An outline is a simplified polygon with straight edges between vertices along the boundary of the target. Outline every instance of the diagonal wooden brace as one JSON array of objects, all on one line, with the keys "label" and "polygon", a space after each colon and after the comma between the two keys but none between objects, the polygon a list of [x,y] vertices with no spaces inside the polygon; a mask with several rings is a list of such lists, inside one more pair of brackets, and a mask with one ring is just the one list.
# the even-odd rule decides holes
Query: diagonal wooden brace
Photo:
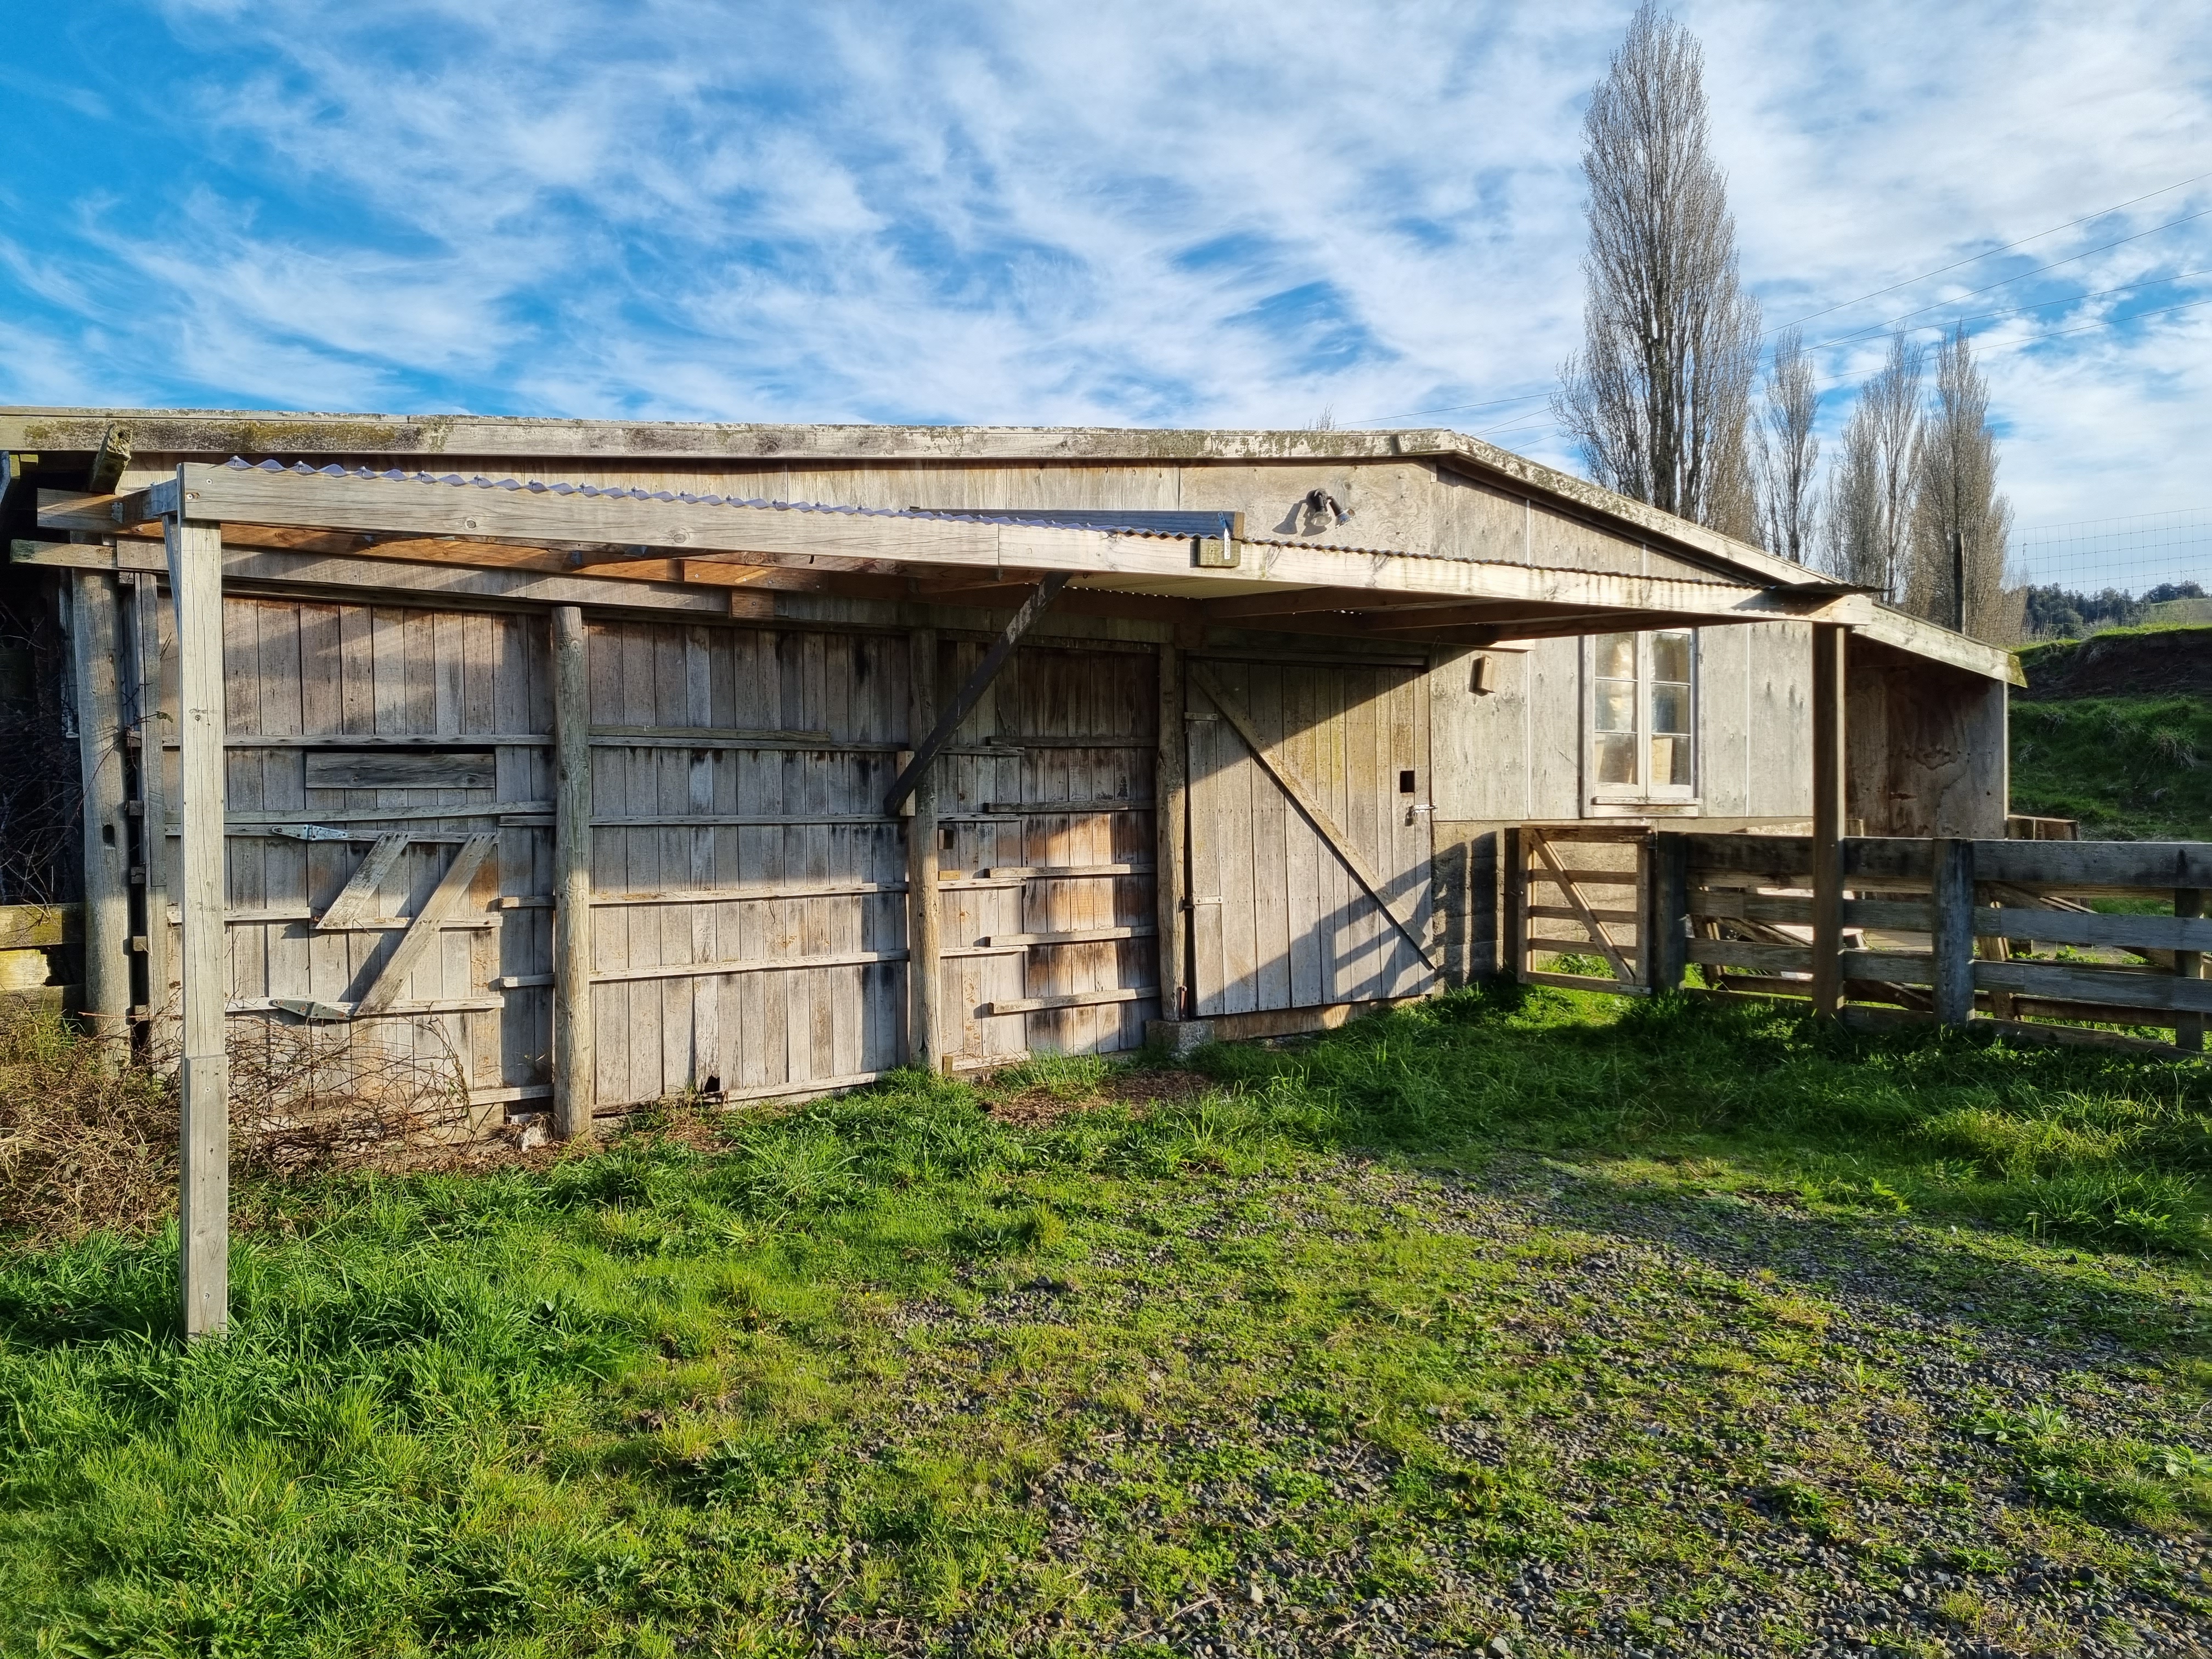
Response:
[{"label": "diagonal wooden brace", "polygon": [[378,914],[372,907],[381,882],[405,850],[412,838],[405,833],[380,835],[341,892],[312,927],[316,933],[354,930]]},{"label": "diagonal wooden brace", "polygon": [[948,745],[958,727],[1006,664],[1023,635],[1039,619],[1070,580],[1070,572],[1048,572],[1006,627],[972,674],[940,714],[933,729],[915,750],[912,758],[896,777],[884,801],[884,816],[896,817],[938,755]]},{"label": "diagonal wooden brace", "polygon": [[1384,881],[1323,805],[1317,793],[1292,767],[1286,757],[1270,751],[1249,714],[1202,663],[1193,660],[1186,665],[1188,675],[1239,734],[1259,763],[1269,773],[1372,900],[1402,935],[1431,973],[1439,972],[1439,965],[1417,930],[1390,902]]},{"label": "diagonal wooden brace", "polygon": [[418,911],[385,965],[354,1008],[356,1017],[379,1012],[395,1000],[410,971],[439,933],[441,922],[465,893],[477,872],[497,842],[495,834],[473,835],[460,847],[441,882]]}]

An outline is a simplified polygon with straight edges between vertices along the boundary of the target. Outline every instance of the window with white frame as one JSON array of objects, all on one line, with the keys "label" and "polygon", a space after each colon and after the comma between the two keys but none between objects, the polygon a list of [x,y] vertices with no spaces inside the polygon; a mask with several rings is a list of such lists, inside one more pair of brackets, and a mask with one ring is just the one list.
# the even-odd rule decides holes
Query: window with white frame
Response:
[{"label": "window with white frame", "polygon": [[1687,629],[1598,635],[1589,639],[1587,769],[1591,804],[1687,801],[1695,799],[1695,635]]}]

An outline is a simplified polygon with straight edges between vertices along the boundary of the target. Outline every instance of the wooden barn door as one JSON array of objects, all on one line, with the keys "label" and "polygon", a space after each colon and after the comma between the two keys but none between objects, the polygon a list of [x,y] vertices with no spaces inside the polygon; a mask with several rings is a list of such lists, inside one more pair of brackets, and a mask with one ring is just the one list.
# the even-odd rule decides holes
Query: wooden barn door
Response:
[{"label": "wooden barn door", "polygon": [[[1011,1060],[1028,1053],[1107,1052],[1140,1045],[1145,1019],[1158,1014],[1153,781],[1158,720],[1157,657],[1148,651],[1031,647],[1020,649],[972,712],[940,767],[944,1041],[956,1061]],[[946,640],[939,665],[939,686],[957,686],[983,657],[985,641]]]},{"label": "wooden barn door", "polygon": [[1430,935],[1431,836],[1425,678],[1412,666],[1279,664],[1191,659],[1187,706],[1193,978],[1200,1018],[1421,994],[1435,983]]}]

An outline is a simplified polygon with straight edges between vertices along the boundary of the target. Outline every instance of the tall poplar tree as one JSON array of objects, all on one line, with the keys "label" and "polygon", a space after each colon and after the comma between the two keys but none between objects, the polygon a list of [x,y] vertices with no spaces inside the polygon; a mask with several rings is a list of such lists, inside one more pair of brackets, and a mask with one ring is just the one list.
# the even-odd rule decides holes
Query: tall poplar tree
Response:
[{"label": "tall poplar tree", "polygon": [[1686,30],[1645,0],[1592,97],[1583,121],[1583,167],[1589,190],[1584,345],[1565,366],[1553,410],[1599,483],[1747,539],[1757,533],[1748,431],[1749,399],[1759,360],[1759,311],[1742,289],[1724,175],[1711,156],[1701,46]]}]

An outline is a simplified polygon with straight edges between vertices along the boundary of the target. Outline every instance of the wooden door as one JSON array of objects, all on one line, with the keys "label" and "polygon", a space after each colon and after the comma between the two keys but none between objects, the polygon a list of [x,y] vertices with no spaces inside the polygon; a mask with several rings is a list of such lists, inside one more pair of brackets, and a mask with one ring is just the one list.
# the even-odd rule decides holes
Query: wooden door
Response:
[{"label": "wooden door", "polygon": [[1414,667],[1246,662],[1193,658],[1187,695],[1192,975],[1200,1018],[1416,995],[1435,983],[1430,938],[1431,838],[1425,678]]}]

